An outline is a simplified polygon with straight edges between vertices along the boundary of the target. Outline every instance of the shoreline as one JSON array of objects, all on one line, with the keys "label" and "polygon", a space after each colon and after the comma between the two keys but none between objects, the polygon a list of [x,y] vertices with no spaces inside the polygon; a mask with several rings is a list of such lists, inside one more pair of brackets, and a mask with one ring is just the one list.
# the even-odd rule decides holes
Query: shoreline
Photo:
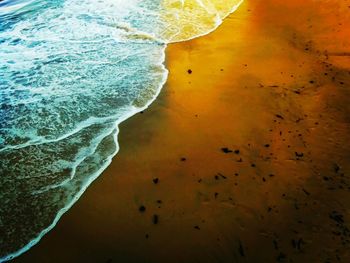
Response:
[{"label": "shoreline", "polygon": [[[236,11],[243,2],[245,0],[241,0],[238,4],[233,7],[228,15],[223,18],[213,29],[208,32],[203,33],[199,35],[183,40],[174,42],[164,43],[163,55],[160,59],[159,63],[164,71],[163,78],[157,89],[157,90],[153,98],[144,106],[140,108],[134,106],[134,111],[132,111],[119,120],[115,122],[116,130],[114,137],[114,141],[116,146],[116,150],[114,154],[109,157],[107,161],[94,175],[90,176],[88,181],[77,194],[75,198],[68,204],[58,212],[54,220],[51,225],[44,229],[42,231],[36,238],[30,241],[27,245],[20,249],[2,258],[0,258],[0,262],[5,262],[16,258],[20,256],[28,251],[34,246],[39,243],[41,239],[51,231],[52,231],[59,221],[64,214],[68,212],[81,197],[88,188],[98,177],[102,175],[105,170],[106,170],[118,153],[120,148],[120,142],[118,141],[118,137],[120,130],[120,125],[124,122],[131,118],[135,115],[148,109],[151,105],[157,98],[167,82],[169,72],[166,66],[166,52],[168,45],[175,43],[185,42],[190,41],[197,38],[205,36],[215,31],[224,21],[228,16]],[[72,134],[69,134],[65,137],[68,137]]]},{"label": "shoreline", "polygon": [[120,125],[124,122],[131,118],[135,115],[145,110],[156,100],[158,96],[165,84],[167,80],[168,75],[168,71],[165,66],[165,57],[167,45],[164,45],[163,56],[160,58],[159,65],[162,65],[163,69],[165,73],[163,76],[162,82],[159,85],[155,95],[144,107],[140,108],[134,107],[134,111],[130,112],[121,119],[115,122],[116,131],[114,135],[114,141],[116,148],[114,154],[110,156],[103,166],[94,174],[90,176],[87,182],[77,194],[73,200],[58,212],[54,220],[51,225],[44,229],[42,231],[36,238],[30,241],[27,245],[20,249],[2,258],[0,258],[0,262],[4,262],[12,260],[20,256],[28,251],[33,247],[38,244],[43,237],[53,230],[63,215],[68,212],[81,197],[84,193],[95,180],[99,178],[108,167],[111,163],[118,153],[120,148],[120,144],[118,140],[118,136],[120,132]]},{"label": "shoreline", "polygon": [[[315,225],[309,213],[314,211],[300,205],[317,192],[329,194],[315,179],[314,173],[320,171],[332,172],[333,161],[345,174],[349,169],[346,162],[349,153],[346,149],[348,124],[341,129],[341,112],[334,109],[330,112],[317,106],[326,102],[346,106],[340,98],[347,91],[336,91],[333,84],[320,77],[317,70],[326,71],[324,54],[316,52],[310,56],[309,52],[299,50],[307,42],[300,37],[292,45],[278,39],[278,34],[290,41],[289,36],[277,31],[263,15],[259,18],[270,27],[272,40],[265,40],[266,32],[257,25],[258,21],[251,22],[250,5],[245,3],[239,10],[224,21],[223,27],[207,36],[186,43],[172,44],[168,53],[170,76],[158,99],[146,111],[122,123],[120,145],[124,145],[112,164],[86,192],[79,201],[41,242],[27,253],[16,259],[20,262],[46,262],[53,254],[58,262],[73,262],[84,258],[86,262],[105,261],[123,259],[137,262],[141,260],[161,262],[167,258],[166,251],[181,251],[184,255],[176,255],[170,260],[210,259],[221,251],[222,260],[246,258],[253,251],[259,254],[254,245],[263,245],[262,240],[271,238],[282,242],[283,254],[298,256],[286,245],[294,236],[285,229],[288,240],[273,235],[274,229],[264,230],[265,234],[255,238],[261,224],[265,227],[266,222],[259,217],[269,218],[281,232],[284,228],[277,216],[281,211],[296,216],[289,206],[297,203],[307,215],[308,227]],[[274,72],[294,70],[293,60],[281,50],[271,50],[270,42],[277,48],[281,46],[306,63],[308,67],[292,73],[297,77],[270,75]],[[324,202],[325,214],[318,215],[328,224],[328,210],[336,207],[338,212],[346,217],[345,207],[317,197],[316,202]],[[340,142],[344,144],[331,162],[327,162],[328,156],[324,151],[333,153]],[[315,253],[303,256],[315,257],[318,248],[308,242],[305,246]],[[261,257],[268,259],[277,257],[265,243],[267,254]],[[260,49],[253,46],[257,42],[251,32],[260,34],[257,40],[265,45]],[[334,199],[345,200],[346,192],[333,193]],[[332,140],[321,147],[317,145],[325,138],[327,132]],[[288,128],[294,135],[279,140],[280,132],[288,133]],[[329,90],[335,93],[336,101],[327,102]],[[152,222],[152,216],[157,214],[161,220],[156,227]],[[320,233],[303,230],[308,239],[303,242]],[[243,18],[250,22],[242,28],[236,22]],[[147,209],[144,215],[138,211],[139,205],[145,205]],[[95,239],[91,229],[96,230],[98,244],[90,245]],[[308,153],[305,149],[305,142],[315,152],[320,154]],[[121,237],[108,232],[112,229],[122,232]],[[275,61],[266,57],[265,52],[279,58]],[[262,3],[253,5],[252,10],[262,8]],[[265,68],[264,59],[272,65],[271,69]],[[316,170],[308,163],[312,160],[318,166]],[[310,81],[318,81],[320,86],[315,88]],[[292,3],[285,3],[288,8],[295,11]],[[326,122],[318,115],[319,111],[326,116]],[[229,151],[240,150],[239,157]],[[232,40],[232,30],[237,34],[237,39]],[[203,69],[202,58],[209,63]],[[256,68],[250,70],[251,63],[257,63]],[[343,82],[350,80],[340,73]],[[170,238],[176,238],[168,244],[163,243]],[[62,247],[61,256],[54,252]],[[247,40],[248,47],[244,47],[242,40]],[[152,183],[155,178],[159,178],[159,184]],[[67,234],[72,239],[64,243]],[[289,151],[286,141],[294,148]],[[287,197],[280,198],[284,192],[288,192]],[[330,242],[326,234],[323,242]],[[88,217],[92,222],[81,222]],[[316,122],[321,123],[321,128],[316,127]],[[237,188],[241,183],[245,189]],[[275,1],[268,1],[272,7]],[[112,207],[118,211],[109,212]],[[235,72],[238,76],[225,72]],[[306,8],[313,5],[305,3]],[[262,211],[271,209],[267,214]],[[296,122],[300,118],[308,119]],[[317,11],[307,10],[312,14]],[[232,51],[232,46],[239,51]],[[334,228],[327,225],[327,230]],[[83,227],[80,231],[75,226]],[[75,243],[77,248],[70,248]],[[229,247],[231,241],[234,248]],[[163,253],[158,251],[161,246]]]}]

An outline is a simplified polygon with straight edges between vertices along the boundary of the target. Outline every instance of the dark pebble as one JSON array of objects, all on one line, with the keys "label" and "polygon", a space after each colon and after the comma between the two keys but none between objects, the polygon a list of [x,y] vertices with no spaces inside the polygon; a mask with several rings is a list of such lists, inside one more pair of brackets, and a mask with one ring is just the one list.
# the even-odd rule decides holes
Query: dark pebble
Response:
[{"label": "dark pebble", "polygon": [[302,153],[295,152],[296,157],[299,157],[300,158],[304,156],[304,154]]},{"label": "dark pebble", "polygon": [[152,220],[153,224],[158,224],[159,220],[158,214],[157,216],[156,214],[154,215],[153,216]]},{"label": "dark pebble", "polygon": [[143,205],[139,207],[139,211],[141,212],[145,212],[146,210],[145,205],[144,207]]},{"label": "dark pebble", "polygon": [[154,178],[153,181],[154,184],[158,184],[159,180],[158,178]]},{"label": "dark pebble", "polygon": [[225,153],[230,153],[233,151],[226,147],[223,148],[221,148],[221,151]]}]

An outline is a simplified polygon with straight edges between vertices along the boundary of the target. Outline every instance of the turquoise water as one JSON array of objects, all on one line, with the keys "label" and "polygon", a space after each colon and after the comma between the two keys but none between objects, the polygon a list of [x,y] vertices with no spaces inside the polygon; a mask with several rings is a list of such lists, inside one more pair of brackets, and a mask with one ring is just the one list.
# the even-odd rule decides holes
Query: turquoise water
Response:
[{"label": "turquoise water", "polygon": [[[217,27],[223,21],[216,11],[208,11],[199,0],[196,8],[184,8],[182,0],[179,8],[165,9],[163,0],[102,0],[98,1],[84,0],[57,1],[53,0],[0,0],[0,208],[0,262],[10,259],[21,254],[32,246],[57,223],[60,217],[81,195],[93,180],[102,173],[118,150],[117,136],[119,123],[147,107],[157,96],[167,77],[167,72],[164,63],[166,43],[185,40],[206,33]],[[209,19],[210,23],[199,24],[204,13]],[[185,19],[179,19],[179,12],[186,15]],[[183,34],[189,24],[192,30]]]}]

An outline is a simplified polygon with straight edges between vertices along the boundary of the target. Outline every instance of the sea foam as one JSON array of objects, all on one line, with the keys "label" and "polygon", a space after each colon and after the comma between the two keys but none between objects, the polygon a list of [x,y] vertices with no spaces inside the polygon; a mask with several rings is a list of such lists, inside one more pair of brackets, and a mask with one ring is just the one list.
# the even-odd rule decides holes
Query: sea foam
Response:
[{"label": "sea foam", "polygon": [[8,260],[23,253],[40,240],[57,222],[63,213],[69,209],[91,183],[108,166],[118,150],[117,136],[119,123],[147,107],[155,99],[166,80],[168,73],[164,65],[165,49],[168,43],[187,40],[208,33],[216,28],[226,16],[239,6],[241,0],[103,0],[99,1],[83,0],[58,1],[54,0],[5,0],[0,3],[0,210],[0,262]]}]

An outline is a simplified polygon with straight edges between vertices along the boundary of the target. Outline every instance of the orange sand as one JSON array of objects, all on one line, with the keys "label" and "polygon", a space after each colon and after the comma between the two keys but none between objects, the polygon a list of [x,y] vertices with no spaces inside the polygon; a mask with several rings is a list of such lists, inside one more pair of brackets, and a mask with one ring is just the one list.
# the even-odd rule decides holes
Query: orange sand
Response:
[{"label": "orange sand", "polygon": [[[121,150],[105,173],[92,185],[78,202],[40,243],[15,261],[20,262],[168,262],[350,262],[350,56],[350,0],[303,1],[299,0],[247,0],[236,13],[230,16],[218,30],[207,36],[188,42],[171,45],[168,50],[169,81],[156,102],[143,114],[139,114],[122,124],[120,138]],[[158,224],[152,224],[153,214],[160,216]],[[221,148],[240,151],[224,153]],[[138,211],[141,204],[147,208],[145,212]],[[158,184],[153,183],[153,178],[159,178]]]}]

